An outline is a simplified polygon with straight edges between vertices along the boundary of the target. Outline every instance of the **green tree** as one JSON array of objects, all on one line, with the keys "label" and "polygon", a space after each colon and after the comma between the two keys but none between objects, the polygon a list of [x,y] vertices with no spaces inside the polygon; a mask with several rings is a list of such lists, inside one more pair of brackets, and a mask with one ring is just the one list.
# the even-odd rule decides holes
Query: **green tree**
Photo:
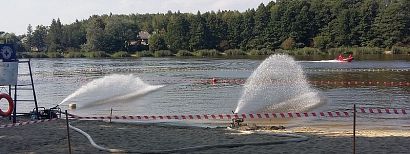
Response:
[{"label": "green tree", "polygon": [[105,51],[113,52],[122,50],[122,51],[126,50],[126,44],[132,40],[136,40],[138,36],[138,32],[140,31],[138,25],[134,23],[134,22],[127,19],[125,19],[119,16],[113,16],[109,18],[108,17],[105,27]]},{"label": "green tree", "polygon": [[48,33],[46,39],[47,44],[48,48],[48,51],[53,51],[51,52],[59,51],[63,51],[64,49],[63,43],[62,42],[62,38],[63,34],[62,25],[60,21],[60,19],[54,20],[56,19],[53,19],[48,31]]},{"label": "green tree", "polygon": [[197,15],[193,17],[192,18],[190,26],[190,37],[191,35],[189,42],[189,49],[192,51],[203,49],[205,49],[206,41],[206,37],[205,33],[207,33],[208,32],[205,26],[205,22],[203,18],[201,16],[200,12],[198,11]]},{"label": "green tree", "polygon": [[267,40],[266,37],[265,30],[268,24],[270,16],[270,14],[268,10],[262,2],[258,7],[255,13],[254,20],[253,34],[252,35],[253,37],[248,44],[248,46],[253,48],[260,49],[264,48],[264,45]]},{"label": "green tree", "polygon": [[254,47],[252,43],[248,43],[253,39],[253,31],[255,24],[254,18],[255,12],[255,10],[252,9],[245,11],[243,17],[243,30],[241,34],[242,41],[240,47],[245,50],[253,49]]},{"label": "green tree", "polygon": [[97,16],[94,16],[91,20],[87,28],[86,33],[87,31],[86,36],[87,42],[85,48],[85,50],[94,51],[104,51],[105,49],[105,45],[104,47],[105,41],[105,34],[104,30],[105,28],[105,24],[102,18]]},{"label": "green tree", "polygon": [[75,22],[69,25],[64,26],[63,29],[63,33],[62,40],[63,46],[67,49],[73,50],[77,50],[81,49],[81,45],[85,44],[87,40],[86,39],[86,26],[77,20]]},{"label": "green tree", "polygon": [[171,16],[167,29],[166,41],[169,46],[170,50],[179,50],[188,49],[189,47],[189,27],[189,23],[185,17],[185,16],[180,13],[174,14],[176,15]]},{"label": "green tree", "polygon": [[27,28],[27,30],[26,39],[24,43],[23,41],[24,47],[26,50],[26,51],[30,51],[32,46],[32,44],[33,30],[31,24],[29,24]]},{"label": "green tree", "polygon": [[167,48],[167,46],[165,42],[164,36],[160,34],[153,34],[149,39],[149,50],[151,51],[166,50]]},{"label": "green tree", "polygon": [[36,29],[33,33],[32,42],[32,46],[36,48],[38,49],[36,50],[42,51],[46,49],[47,48],[46,43],[47,32],[47,28],[46,27],[42,25],[38,25],[37,27],[36,25]]},{"label": "green tree", "polygon": [[373,33],[376,37],[373,39],[372,44],[376,46],[385,47],[391,47],[397,43],[403,41],[403,38],[409,38],[409,28],[409,11],[405,9],[409,6],[404,4],[409,3],[409,2],[405,0],[401,1],[392,1],[385,6],[382,11],[378,14],[375,20],[374,26],[372,28]]}]

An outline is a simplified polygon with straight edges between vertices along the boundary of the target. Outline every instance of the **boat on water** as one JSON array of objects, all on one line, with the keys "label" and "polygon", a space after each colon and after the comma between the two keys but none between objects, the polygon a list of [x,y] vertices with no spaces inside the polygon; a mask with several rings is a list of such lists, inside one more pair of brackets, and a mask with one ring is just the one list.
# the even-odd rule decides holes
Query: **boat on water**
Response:
[{"label": "boat on water", "polygon": [[352,62],[353,58],[354,59],[351,53],[347,58],[344,58],[342,54],[341,54],[337,57],[339,58],[334,59],[341,62]]}]

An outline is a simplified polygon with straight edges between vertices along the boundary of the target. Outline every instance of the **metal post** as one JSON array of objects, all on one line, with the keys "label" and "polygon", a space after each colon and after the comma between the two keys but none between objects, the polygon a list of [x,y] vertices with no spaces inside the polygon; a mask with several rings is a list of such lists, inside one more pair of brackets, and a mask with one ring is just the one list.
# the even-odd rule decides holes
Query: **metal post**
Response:
[{"label": "metal post", "polygon": [[13,123],[16,123],[16,115],[17,101],[17,83],[14,88],[14,102],[13,117]]},{"label": "metal post", "polygon": [[111,124],[112,114],[113,109],[111,107],[110,113],[110,117],[109,121]]},{"label": "metal post", "polygon": [[67,110],[65,110],[66,119],[67,133],[68,140],[69,154],[71,154],[71,146],[70,139],[69,126],[68,117]]},{"label": "metal post", "polygon": [[354,110],[353,115],[353,154],[357,153],[356,152],[356,106],[355,103],[353,108],[354,108],[353,112]]},{"label": "metal post", "polygon": [[28,63],[28,65],[30,76],[31,83],[33,94],[35,104],[36,114],[37,119],[39,120],[40,118],[38,110],[38,106],[36,96],[34,84],[33,79],[30,61],[30,58],[27,63]]},{"label": "metal post", "polygon": [[[12,94],[11,85],[7,86],[9,87],[9,93],[8,93],[11,97]],[[9,116],[9,120],[11,120],[12,116]]]}]

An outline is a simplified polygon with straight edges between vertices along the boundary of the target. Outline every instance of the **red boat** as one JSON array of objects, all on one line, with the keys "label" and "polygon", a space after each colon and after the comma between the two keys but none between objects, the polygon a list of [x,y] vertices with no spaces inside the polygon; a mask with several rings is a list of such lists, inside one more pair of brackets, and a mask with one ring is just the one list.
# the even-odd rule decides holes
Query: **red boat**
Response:
[{"label": "red boat", "polygon": [[342,62],[350,62],[355,58],[353,58],[351,53],[349,56],[350,57],[344,58],[341,53],[336,60]]}]

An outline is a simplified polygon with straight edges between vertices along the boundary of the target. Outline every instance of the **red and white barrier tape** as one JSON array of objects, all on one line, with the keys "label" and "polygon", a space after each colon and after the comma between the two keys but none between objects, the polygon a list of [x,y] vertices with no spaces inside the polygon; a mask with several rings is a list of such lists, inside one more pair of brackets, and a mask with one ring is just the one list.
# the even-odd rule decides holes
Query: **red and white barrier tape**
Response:
[{"label": "red and white barrier tape", "polygon": [[[164,115],[166,116],[158,115],[132,116],[95,116],[97,117],[80,116],[69,114],[71,118],[78,119],[101,120],[110,119],[117,119],[140,120],[227,120],[239,118],[248,119],[261,119],[284,118],[292,118],[315,117],[331,117],[329,118],[338,117],[350,117],[353,112],[349,112],[343,111],[344,112],[335,111],[333,112],[311,112],[297,113],[299,112],[294,113],[288,112],[290,113],[267,113],[245,114],[220,114],[188,115]],[[406,109],[391,109],[387,108],[383,109],[377,108],[359,108],[358,113],[362,113],[395,114],[407,114]]]},{"label": "red and white barrier tape", "polygon": [[0,129],[3,128],[13,127],[27,125],[38,123],[46,122],[51,121],[57,120],[59,118],[55,118],[53,119],[46,119],[31,121],[22,122],[18,123],[14,123],[10,124],[0,125]]},{"label": "red and white barrier tape", "polygon": [[377,108],[359,108],[359,111],[356,112],[363,113],[373,113],[384,114],[382,113],[387,114],[407,114],[406,110],[404,109],[395,109],[383,108],[385,109]]},{"label": "red and white barrier tape", "polygon": [[[188,115],[169,115],[163,116],[159,115],[159,116],[155,115],[137,116],[107,116],[91,117],[79,116],[71,114],[68,114],[71,118],[76,119],[99,120],[117,119],[138,120],[227,120],[239,118],[248,119],[262,119],[285,118],[292,118],[315,117],[328,117],[332,118],[343,117],[350,117],[353,112],[348,112],[344,111],[342,112],[336,111],[331,112],[308,112],[298,113],[300,112],[292,113],[291,112],[285,113],[266,113],[244,114],[220,114]],[[405,115],[409,113],[407,113],[406,109],[374,108],[366,108],[362,107],[357,109],[357,113],[383,114],[401,114]],[[6,128],[27,125],[57,120],[57,118],[52,119],[47,119],[31,121],[9,124],[4,125],[0,125],[0,128]]]}]

